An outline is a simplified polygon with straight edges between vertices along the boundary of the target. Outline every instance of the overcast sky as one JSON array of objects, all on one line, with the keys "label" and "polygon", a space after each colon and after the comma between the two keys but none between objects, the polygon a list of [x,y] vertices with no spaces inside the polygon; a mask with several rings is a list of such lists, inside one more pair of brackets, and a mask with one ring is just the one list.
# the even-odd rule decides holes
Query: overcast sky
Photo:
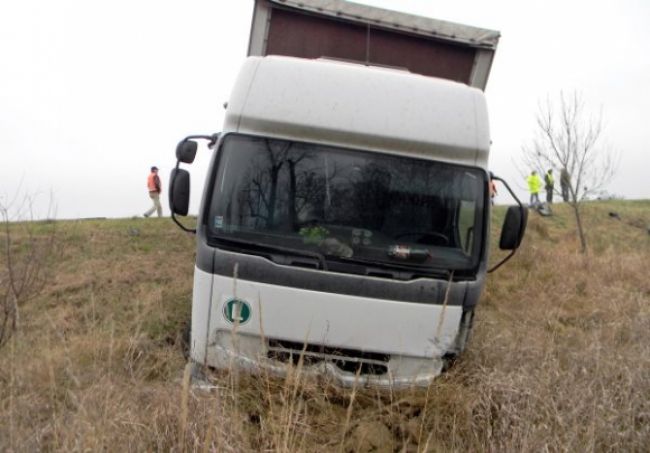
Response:
[{"label": "overcast sky", "polygon": [[[253,0],[197,0],[175,1],[9,0],[0,3],[0,200],[5,204],[17,194],[36,195],[35,216],[44,216],[52,193],[58,218],[97,217],[128,217],[142,214],[151,204],[146,192],[146,177],[151,164],[160,167],[165,191],[163,205],[168,216],[166,193],[169,172],[174,164],[174,146],[186,134],[219,132],[223,118],[223,106],[246,52]],[[650,54],[650,2],[646,0],[515,1],[497,0],[357,0],[362,3],[501,31],[501,36],[487,89],[493,144],[489,167],[506,178],[525,196],[524,184],[514,165],[522,145],[531,140],[538,101],[563,91],[580,90],[589,106],[604,109],[606,140],[622,154],[619,170],[608,191],[629,198],[650,198],[649,108]],[[209,157],[204,151],[191,169],[193,180],[192,209],[196,211]]]}]

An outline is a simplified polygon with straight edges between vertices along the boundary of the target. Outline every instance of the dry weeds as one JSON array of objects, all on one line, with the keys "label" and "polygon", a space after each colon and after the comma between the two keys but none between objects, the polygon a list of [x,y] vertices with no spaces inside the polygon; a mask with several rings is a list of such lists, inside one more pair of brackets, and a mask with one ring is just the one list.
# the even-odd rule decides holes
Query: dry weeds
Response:
[{"label": "dry weeds", "polygon": [[304,377],[298,365],[282,379],[223,372],[212,377],[214,387],[208,390],[190,387],[180,347],[180,332],[189,315],[194,242],[165,220],[132,220],[96,222],[65,222],[58,226],[62,252],[51,265],[51,281],[43,295],[24,307],[22,331],[0,352],[0,450],[229,451],[648,451],[650,432],[650,236],[641,228],[606,217],[613,208],[629,221],[650,224],[650,203],[644,202],[587,204],[585,214],[592,253],[580,255],[569,212],[560,206],[554,218],[531,217],[531,226],[520,254],[491,277],[478,310],[474,332],[467,351],[455,365],[428,388],[391,392],[368,389],[340,389],[328,381]]}]

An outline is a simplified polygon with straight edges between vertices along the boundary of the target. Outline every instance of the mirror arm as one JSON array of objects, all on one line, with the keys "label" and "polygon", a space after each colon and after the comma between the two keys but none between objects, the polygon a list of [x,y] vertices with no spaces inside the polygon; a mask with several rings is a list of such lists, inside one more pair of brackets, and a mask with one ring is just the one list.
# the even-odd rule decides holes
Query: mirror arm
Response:
[{"label": "mirror arm", "polygon": [[208,135],[191,135],[186,137],[179,142],[179,144],[185,142],[189,140],[203,139],[208,141],[208,147],[213,147],[218,139],[220,134],[218,133],[214,133],[216,134]]},{"label": "mirror arm", "polygon": [[[503,183],[511,195],[515,200],[519,206],[522,211],[526,209],[510,187],[505,180],[497,176],[493,175],[491,179],[493,180],[497,180]],[[491,273],[495,271],[509,260],[510,260],[515,253],[517,249],[513,249],[510,253],[494,266],[487,270],[487,273]]]},{"label": "mirror arm", "polygon": [[493,176],[492,179],[495,180],[502,182],[505,186],[511,195],[520,207],[521,210],[525,209],[525,208],[522,203],[518,198],[505,180],[497,176]]},{"label": "mirror arm", "polygon": [[487,270],[487,273],[491,273],[495,271],[504,264],[515,254],[516,250],[517,249],[514,249],[504,258],[498,263],[491,268]]}]

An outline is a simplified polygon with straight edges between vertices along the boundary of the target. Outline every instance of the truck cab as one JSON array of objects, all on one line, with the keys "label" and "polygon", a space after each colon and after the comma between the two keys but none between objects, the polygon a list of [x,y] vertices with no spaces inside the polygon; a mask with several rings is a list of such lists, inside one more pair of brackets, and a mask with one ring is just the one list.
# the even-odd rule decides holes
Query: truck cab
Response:
[{"label": "truck cab", "polygon": [[[207,139],[213,152],[196,226],[197,249],[192,306],[190,357],[195,363],[221,369],[234,367],[283,373],[287,365],[301,363],[305,372],[330,376],[344,385],[367,384],[382,386],[426,385],[441,372],[447,362],[465,348],[487,272],[490,209],[488,159],[490,140],[487,109],[483,90],[459,82],[388,68],[323,58],[311,59],[271,55],[249,57],[243,65],[228,102],[222,131],[216,135],[187,137],[177,147],[178,164],[171,177],[170,202],[175,219],[188,213],[189,173],[179,165],[193,162],[198,140]],[[527,211],[518,207],[509,210],[500,245],[514,252],[523,236]]]}]

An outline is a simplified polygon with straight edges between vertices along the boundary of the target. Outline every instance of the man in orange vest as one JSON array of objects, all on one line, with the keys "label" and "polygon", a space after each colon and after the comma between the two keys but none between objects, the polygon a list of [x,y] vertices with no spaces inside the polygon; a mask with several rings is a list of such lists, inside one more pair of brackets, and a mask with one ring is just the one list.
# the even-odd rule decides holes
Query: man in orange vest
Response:
[{"label": "man in orange vest", "polygon": [[155,166],[151,166],[151,171],[147,179],[147,186],[149,193],[149,195],[153,202],[153,206],[146,212],[144,213],[144,217],[148,217],[153,214],[154,211],[157,211],[158,217],[162,217],[162,207],[160,201],[161,186],[161,182],[158,173],[158,168]]},{"label": "man in orange vest", "polygon": [[491,201],[491,204],[494,205],[494,199],[497,194],[497,190],[496,185],[493,179],[493,173],[489,171],[489,193]]}]

